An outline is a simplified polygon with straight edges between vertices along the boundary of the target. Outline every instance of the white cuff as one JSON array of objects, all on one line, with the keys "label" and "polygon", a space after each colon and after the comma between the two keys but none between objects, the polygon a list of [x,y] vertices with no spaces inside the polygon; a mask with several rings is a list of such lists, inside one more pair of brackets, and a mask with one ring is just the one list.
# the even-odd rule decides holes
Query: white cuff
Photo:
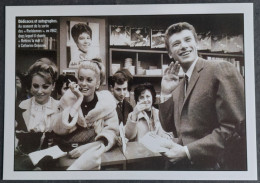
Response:
[{"label": "white cuff", "polygon": [[165,95],[161,93],[160,98],[160,103],[164,103],[166,101],[173,96],[172,95],[172,94]]},{"label": "white cuff", "polygon": [[192,160],[191,162],[191,157],[188,149],[187,146],[184,146],[184,149],[189,160],[190,160],[191,164],[193,164]]}]

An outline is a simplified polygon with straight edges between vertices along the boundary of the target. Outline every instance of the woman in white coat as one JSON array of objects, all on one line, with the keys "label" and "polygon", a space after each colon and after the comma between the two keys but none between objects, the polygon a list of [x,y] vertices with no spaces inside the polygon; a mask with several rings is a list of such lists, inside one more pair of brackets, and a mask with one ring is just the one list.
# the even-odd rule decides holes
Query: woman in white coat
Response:
[{"label": "woman in white coat", "polygon": [[[63,144],[66,144],[69,151],[69,155],[73,158],[78,158],[69,169],[77,170],[78,169],[90,169],[100,165],[100,158],[102,153],[112,148],[115,143],[119,132],[118,125],[119,124],[116,109],[116,104],[111,93],[108,91],[97,91],[104,80],[105,75],[104,71],[104,67],[100,60],[83,61],[79,66],[78,73],[78,84],[71,82],[70,87],[61,99],[60,104],[63,108],[63,112],[61,122],[56,127],[54,131],[61,136],[63,140]],[[85,163],[92,159],[94,165],[88,165]],[[99,151],[99,155],[95,157],[97,161],[93,161],[93,156]],[[89,156],[81,156],[85,153],[90,153]],[[93,147],[99,150],[93,152]]]}]

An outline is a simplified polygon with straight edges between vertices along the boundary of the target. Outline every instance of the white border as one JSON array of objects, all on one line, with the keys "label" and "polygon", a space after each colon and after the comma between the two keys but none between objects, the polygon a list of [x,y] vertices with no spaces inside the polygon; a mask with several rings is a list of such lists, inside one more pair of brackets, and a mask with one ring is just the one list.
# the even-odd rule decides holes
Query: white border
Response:
[{"label": "white border", "polygon": [[[150,5],[109,5],[67,6],[6,6],[6,26],[5,30],[6,34],[5,57],[5,112],[4,135],[4,154],[3,179],[21,180],[22,179],[46,180],[46,178],[56,180],[61,179],[65,180],[80,179],[98,179],[145,180],[257,180],[257,163],[256,136],[255,103],[254,63],[254,55],[253,16],[253,3],[219,3],[217,4],[180,4]],[[194,171],[190,172],[180,171],[158,171],[154,172],[150,171],[86,171],[67,171],[60,172],[56,171],[48,172],[37,171],[33,172],[13,172],[14,151],[13,147],[14,139],[14,128],[15,70],[15,43],[16,37],[15,30],[15,20],[16,16],[77,16],[106,15],[146,15],[169,14],[224,14],[226,13],[240,13],[244,14],[245,55],[246,111],[247,133],[248,171],[214,171],[210,172],[202,171]]]}]

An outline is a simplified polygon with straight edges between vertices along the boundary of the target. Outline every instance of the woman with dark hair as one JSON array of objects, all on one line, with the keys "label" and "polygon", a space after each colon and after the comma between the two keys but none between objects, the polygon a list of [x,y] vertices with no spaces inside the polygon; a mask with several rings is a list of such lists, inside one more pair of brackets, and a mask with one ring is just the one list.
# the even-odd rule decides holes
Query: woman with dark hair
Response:
[{"label": "woman with dark hair", "polygon": [[91,47],[92,41],[92,31],[90,27],[86,24],[82,23],[77,23],[79,24],[76,24],[72,27],[71,32],[72,37],[78,48],[78,52],[75,53],[75,55],[72,55],[72,59],[69,64],[69,67],[72,68],[78,68],[79,65],[81,61],[88,60],[98,57],[99,56],[95,55],[95,51],[91,49],[93,48]]},{"label": "woman with dark hair", "polygon": [[55,116],[59,111],[58,105],[58,101],[54,100],[51,96],[51,94],[54,89],[56,79],[57,75],[57,69],[56,65],[47,58],[41,58],[34,63],[29,69],[28,74],[28,84],[32,98],[22,101],[17,109],[15,118],[17,124],[16,127],[16,136],[18,140],[18,144],[16,149],[15,168],[17,170],[29,170],[35,168],[29,160],[28,154],[35,151],[49,147],[48,146],[48,141],[51,140],[53,127],[55,126]]},{"label": "woman with dark hair", "polygon": [[77,82],[77,78],[75,76],[71,75],[60,75],[57,80],[56,83],[55,87],[55,91],[60,97],[58,98],[62,97],[67,90],[68,88],[69,90],[69,83],[72,82],[78,83]]},{"label": "woman with dark hair", "polygon": [[125,133],[126,137],[130,140],[134,140],[138,141],[148,132],[152,132],[160,136],[168,139],[172,138],[172,134],[166,132],[162,129],[161,124],[159,118],[159,110],[153,107],[154,104],[156,100],[156,93],[154,87],[149,83],[145,83],[137,86],[134,91],[134,97],[136,102],[136,106],[134,108],[133,112],[132,112],[128,115],[128,119],[125,128]]}]

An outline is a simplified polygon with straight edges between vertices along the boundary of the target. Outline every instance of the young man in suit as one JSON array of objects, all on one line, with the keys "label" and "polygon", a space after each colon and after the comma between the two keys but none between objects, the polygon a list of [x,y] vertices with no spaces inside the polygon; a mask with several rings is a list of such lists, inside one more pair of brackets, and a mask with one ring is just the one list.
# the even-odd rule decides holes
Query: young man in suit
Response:
[{"label": "young man in suit", "polygon": [[121,121],[125,125],[127,120],[128,114],[133,111],[133,108],[129,102],[125,99],[127,92],[131,90],[131,86],[132,78],[133,78],[130,72],[126,69],[124,69],[117,71],[110,79],[110,84],[112,93],[117,103],[117,108],[116,108],[119,120],[119,124]]},{"label": "young man in suit", "polygon": [[[245,119],[244,82],[243,78],[233,65],[225,61],[208,61],[198,57],[197,44],[197,36],[194,27],[186,22],[182,22],[170,26],[166,31],[165,39],[169,57],[174,59],[175,63],[172,62],[166,70],[162,79],[162,95],[171,97],[159,106],[160,112],[160,118],[163,128],[167,131],[172,131],[176,137],[175,142],[161,144],[169,149],[164,155],[167,156],[172,163],[172,167],[177,169],[202,170],[214,170],[218,169],[231,170],[246,170],[246,151],[245,128]],[[185,74],[183,79],[179,80],[178,73],[181,66]]]}]

